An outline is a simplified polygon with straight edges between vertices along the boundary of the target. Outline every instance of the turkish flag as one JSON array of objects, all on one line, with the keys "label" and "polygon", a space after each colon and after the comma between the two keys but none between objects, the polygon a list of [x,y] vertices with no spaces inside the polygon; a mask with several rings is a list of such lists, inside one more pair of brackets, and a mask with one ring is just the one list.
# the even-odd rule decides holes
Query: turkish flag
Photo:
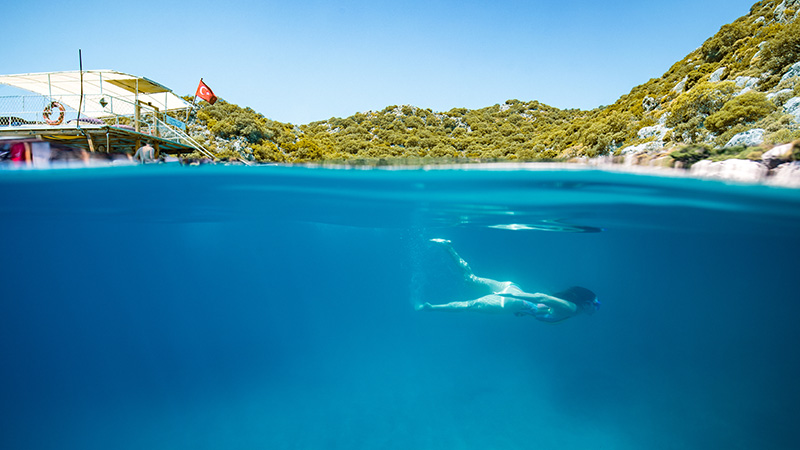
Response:
[{"label": "turkish flag", "polygon": [[201,78],[199,85],[196,92],[196,96],[204,100],[213,105],[216,102],[217,98],[214,94],[212,90],[205,84]]}]

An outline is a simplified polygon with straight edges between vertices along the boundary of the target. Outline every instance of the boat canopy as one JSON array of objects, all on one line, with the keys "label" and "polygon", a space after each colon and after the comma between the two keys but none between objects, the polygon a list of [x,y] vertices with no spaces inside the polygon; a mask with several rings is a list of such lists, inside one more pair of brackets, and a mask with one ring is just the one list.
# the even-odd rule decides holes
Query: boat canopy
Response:
[{"label": "boat canopy", "polygon": [[[0,83],[33,92],[62,103],[77,111],[80,107],[84,111],[93,111],[95,116],[103,116],[99,112],[104,112],[108,115],[115,115],[114,101],[131,105],[137,103],[147,105],[162,112],[189,109],[192,105],[164,86],[147,78],[110,70],[83,70],[83,90],[81,90],[81,71],[71,71],[6,75],[0,75]],[[81,104],[81,94],[83,92],[83,103]]]}]

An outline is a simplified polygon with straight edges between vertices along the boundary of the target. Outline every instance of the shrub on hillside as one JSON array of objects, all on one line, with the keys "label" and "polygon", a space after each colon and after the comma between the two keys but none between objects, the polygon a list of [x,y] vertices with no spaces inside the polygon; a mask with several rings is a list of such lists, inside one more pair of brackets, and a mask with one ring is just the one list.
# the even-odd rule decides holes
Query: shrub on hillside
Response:
[{"label": "shrub on hillside", "polygon": [[255,144],[253,147],[253,155],[258,162],[286,162],[286,157],[273,142],[266,141],[260,144]]},{"label": "shrub on hillside", "polygon": [[251,143],[256,143],[264,139],[272,139],[273,133],[268,129],[267,119],[249,108],[242,108],[236,105],[221,100],[212,105],[206,106],[197,112],[197,119],[208,127],[213,134],[225,139],[236,137],[242,137]]},{"label": "shrub on hillside", "polygon": [[760,92],[750,91],[734,98],[729,101],[718,111],[712,114],[706,118],[704,123],[706,128],[711,131],[717,133],[723,132],[738,124],[745,124],[755,122],[765,117],[775,110],[775,105],[767,99],[765,94]]},{"label": "shrub on hillside", "polygon": [[776,145],[788,143],[800,138],[800,130],[793,131],[786,128],[782,128],[766,136],[765,143],[772,145]]},{"label": "shrub on hillside", "polygon": [[292,158],[291,162],[308,162],[323,159],[323,152],[319,145],[315,141],[305,138],[300,138],[296,143],[286,144],[285,148]]},{"label": "shrub on hillside", "polygon": [[736,21],[736,22],[722,26],[718,33],[703,44],[701,50],[705,62],[709,63],[722,61],[725,56],[735,50],[735,45],[739,40],[744,38],[750,34],[749,26],[743,21]]},{"label": "shrub on hillside", "polygon": [[674,151],[668,155],[676,161],[679,161],[683,163],[688,167],[697,162],[710,156],[711,150],[709,147],[701,145],[690,145]]},{"label": "shrub on hillside", "polygon": [[756,147],[749,147],[742,145],[737,145],[739,146],[724,147],[711,150],[710,160],[715,161],[722,161],[730,159],[737,159],[760,160],[763,154],[763,149]]},{"label": "shrub on hillside", "polygon": [[771,73],[771,76],[761,83],[762,88],[771,88],[777,84],[785,71],[793,64],[800,61],[800,21],[795,21],[784,26],[769,39],[762,50],[761,58],[758,65],[765,71]]},{"label": "shrub on hillside", "polygon": [[736,87],[733,82],[727,81],[718,83],[701,82],[691,90],[682,94],[672,102],[668,109],[671,114],[667,120],[667,126],[672,127],[688,121],[692,118],[701,115],[705,117],[714,113],[718,110],[733,97]]}]

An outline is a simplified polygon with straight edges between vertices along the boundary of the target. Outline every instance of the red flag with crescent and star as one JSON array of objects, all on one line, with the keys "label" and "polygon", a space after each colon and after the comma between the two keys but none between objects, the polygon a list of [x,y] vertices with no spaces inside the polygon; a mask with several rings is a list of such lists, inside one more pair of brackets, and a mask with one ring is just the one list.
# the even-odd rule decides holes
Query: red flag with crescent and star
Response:
[{"label": "red flag with crescent and star", "polygon": [[216,102],[217,98],[214,94],[212,90],[205,84],[201,78],[199,85],[196,92],[196,96],[204,100],[213,105]]}]

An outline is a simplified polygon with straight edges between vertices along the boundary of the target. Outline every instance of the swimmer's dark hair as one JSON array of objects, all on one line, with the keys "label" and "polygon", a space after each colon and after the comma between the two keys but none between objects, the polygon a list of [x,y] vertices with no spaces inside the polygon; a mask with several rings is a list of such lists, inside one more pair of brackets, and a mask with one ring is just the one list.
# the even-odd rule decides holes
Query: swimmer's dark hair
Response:
[{"label": "swimmer's dark hair", "polygon": [[552,296],[558,298],[571,302],[580,307],[587,307],[593,304],[597,296],[593,291],[579,286],[574,286],[562,291],[552,294]]}]

